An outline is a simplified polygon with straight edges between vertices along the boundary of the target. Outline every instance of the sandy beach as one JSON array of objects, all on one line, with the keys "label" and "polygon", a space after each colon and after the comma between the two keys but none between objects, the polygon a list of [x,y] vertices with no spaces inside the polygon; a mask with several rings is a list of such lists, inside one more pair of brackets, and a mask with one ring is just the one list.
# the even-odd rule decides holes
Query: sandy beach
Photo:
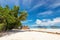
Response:
[{"label": "sandy beach", "polygon": [[[25,31],[23,32],[19,32],[9,35],[5,35],[7,36],[0,37],[0,40],[60,40],[60,35],[54,34],[52,34],[41,32],[29,31]],[[52,30],[51,28],[50,30]]]}]

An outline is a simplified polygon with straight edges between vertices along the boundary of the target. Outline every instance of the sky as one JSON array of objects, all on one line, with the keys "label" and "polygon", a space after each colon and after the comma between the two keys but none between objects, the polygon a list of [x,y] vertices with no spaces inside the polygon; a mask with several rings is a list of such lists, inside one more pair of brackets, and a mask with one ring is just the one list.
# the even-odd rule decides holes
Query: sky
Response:
[{"label": "sky", "polygon": [[9,6],[11,9],[14,5],[19,6],[20,6],[20,10],[23,11],[23,10],[27,11],[28,15],[27,20],[26,21],[22,21],[23,25],[26,25],[30,27],[37,26],[48,26],[46,27],[51,26],[60,26],[60,0],[0,0],[0,5],[4,7],[6,6],[4,5],[9,5]]}]

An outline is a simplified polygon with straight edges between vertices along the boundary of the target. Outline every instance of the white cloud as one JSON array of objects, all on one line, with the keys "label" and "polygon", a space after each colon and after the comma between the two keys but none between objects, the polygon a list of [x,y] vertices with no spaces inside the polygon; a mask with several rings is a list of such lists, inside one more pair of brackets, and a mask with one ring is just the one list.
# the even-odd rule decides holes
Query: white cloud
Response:
[{"label": "white cloud", "polygon": [[36,5],[29,10],[30,11],[31,11],[43,5],[44,4],[38,4]]},{"label": "white cloud", "polygon": [[38,19],[36,20],[36,24],[38,24],[42,23],[42,21]]},{"label": "white cloud", "polygon": [[60,17],[58,17],[56,18],[52,19],[54,20],[46,19],[41,20],[37,19],[35,23],[37,23],[31,26],[60,26],[60,25],[55,25],[60,23]]},{"label": "white cloud", "polygon": [[47,2],[41,1],[39,2],[29,10],[29,12],[45,4]]},{"label": "white cloud", "polygon": [[51,25],[51,20],[46,19],[46,21],[41,20],[37,21],[36,19],[36,24],[42,26],[47,26]]},{"label": "white cloud", "polygon": [[56,18],[55,18],[53,22],[56,23],[60,22],[60,17]]},{"label": "white cloud", "polygon": [[58,3],[54,3],[48,6],[48,8],[55,8],[60,6],[60,2],[56,2]]},{"label": "white cloud", "polygon": [[49,11],[51,10],[43,12],[37,14],[37,17],[41,17],[40,16],[44,17],[51,16],[49,15],[53,16],[52,13],[53,15],[53,11]]},{"label": "white cloud", "polygon": [[34,20],[27,20],[25,21],[20,21],[23,23],[28,23]]},{"label": "white cloud", "polygon": [[42,16],[46,15],[50,15],[54,12],[52,11],[46,11],[44,12],[36,14],[39,15],[44,15]]}]

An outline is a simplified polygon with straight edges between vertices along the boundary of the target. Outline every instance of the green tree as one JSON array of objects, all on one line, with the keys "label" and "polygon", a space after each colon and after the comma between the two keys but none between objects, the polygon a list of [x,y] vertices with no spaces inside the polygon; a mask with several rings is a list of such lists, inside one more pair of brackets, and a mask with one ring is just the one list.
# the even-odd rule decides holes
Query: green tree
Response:
[{"label": "green tree", "polygon": [[[5,8],[4,6],[4,8],[0,6],[0,23],[1,25],[3,22],[4,26],[3,26],[5,31],[8,30],[10,30],[14,28],[17,28],[23,24],[20,22],[26,20],[27,16],[27,12],[23,11],[22,12],[18,10],[20,9],[19,6],[14,6],[11,10],[7,4]],[[1,29],[3,27],[1,26],[0,26]]]}]

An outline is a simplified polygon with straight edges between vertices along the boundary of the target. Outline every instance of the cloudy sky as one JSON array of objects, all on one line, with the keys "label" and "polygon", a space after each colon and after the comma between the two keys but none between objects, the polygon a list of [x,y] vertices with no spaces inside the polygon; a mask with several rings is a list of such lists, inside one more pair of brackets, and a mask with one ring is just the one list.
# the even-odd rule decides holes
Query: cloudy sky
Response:
[{"label": "cloudy sky", "polygon": [[15,5],[20,6],[20,10],[26,10],[28,13],[28,17],[26,21],[22,22],[24,24],[22,25],[27,25],[31,27],[36,26],[48,26],[46,27],[51,26],[60,26],[60,0],[0,0],[0,5],[4,7],[6,6],[4,5],[9,5],[10,9],[11,8]]}]

